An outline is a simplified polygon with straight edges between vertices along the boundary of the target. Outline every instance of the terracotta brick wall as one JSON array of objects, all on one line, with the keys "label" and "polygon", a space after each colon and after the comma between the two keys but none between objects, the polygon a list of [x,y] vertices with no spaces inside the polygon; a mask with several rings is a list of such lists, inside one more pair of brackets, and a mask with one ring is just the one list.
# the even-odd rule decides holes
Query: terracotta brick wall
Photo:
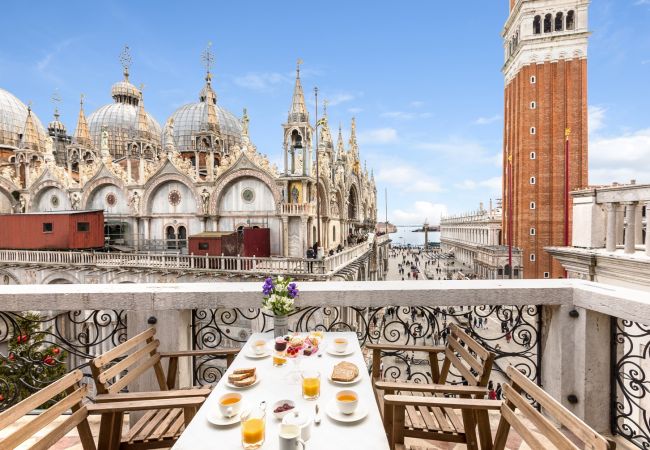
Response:
[{"label": "terracotta brick wall", "polygon": [[[563,277],[564,272],[560,264],[555,261],[542,249],[546,246],[564,246],[565,205],[565,129],[570,127],[569,184],[570,190],[587,186],[587,59],[572,59],[525,66],[505,88],[504,165],[503,179],[504,205],[505,210],[503,227],[506,245],[509,234],[508,211],[509,201],[507,152],[512,152],[512,219],[513,245],[523,249],[524,274],[526,278],[542,278],[547,271],[551,278]],[[530,177],[535,177],[537,183],[530,185]],[[530,202],[535,202],[537,208],[530,210]],[[536,133],[531,136],[530,127],[535,127]],[[530,261],[531,253],[536,255],[536,261]],[[535,228],[536,235],[530,235],[530,228]],[[536,102],[536,109],[531,108],[531,101]],[[536,158],[531,160],[530,153],[535,152]],[[536,83],[531,83],[531,76],[536,77]],[[570,215],[567,229],[571,230]]]}]

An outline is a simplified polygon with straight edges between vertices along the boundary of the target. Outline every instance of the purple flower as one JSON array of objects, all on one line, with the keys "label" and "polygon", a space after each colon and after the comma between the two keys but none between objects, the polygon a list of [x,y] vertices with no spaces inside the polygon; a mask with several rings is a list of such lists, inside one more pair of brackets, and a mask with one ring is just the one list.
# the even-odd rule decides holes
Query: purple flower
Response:
[{"label": "purple flower", "polygon": [[273,282],[272,278],[268,277],[268,279],[267,277],[263,286],[263,294],[267,296],[270,295],[274,288]]},{"label": "purple flower", "polygon": [[288,286],[287,290],[288,292],[288,296],[293,299],[299,295],[299,291],[296,286],[296,283],[290,283]]}]

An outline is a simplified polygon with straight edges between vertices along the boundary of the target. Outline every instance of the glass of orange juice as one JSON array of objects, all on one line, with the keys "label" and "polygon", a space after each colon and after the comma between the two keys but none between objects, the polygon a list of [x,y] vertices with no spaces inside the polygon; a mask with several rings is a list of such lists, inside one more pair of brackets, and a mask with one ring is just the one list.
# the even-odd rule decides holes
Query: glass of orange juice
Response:
[{"label": "glass of orange juice", "polygon": [[277,367],[284,366],[287,362],[287,357],[284,351],[275,351],[273,355],[273,365]]},{"label": "glass of orange juice", "polygon": [[242,445],[244,449],[249,450],[258,449],[264,444],[265,438],[265,410],[260,408],[254,408],[244,412],[241,417],[241,423]]},{"label": "glass of orange juice", "polygon": [[314,400],[319,398],[320,394],[320,372],[313,370],[306,370],[301,373],[302,379],[302,394],[304,399],[309,400]]}]

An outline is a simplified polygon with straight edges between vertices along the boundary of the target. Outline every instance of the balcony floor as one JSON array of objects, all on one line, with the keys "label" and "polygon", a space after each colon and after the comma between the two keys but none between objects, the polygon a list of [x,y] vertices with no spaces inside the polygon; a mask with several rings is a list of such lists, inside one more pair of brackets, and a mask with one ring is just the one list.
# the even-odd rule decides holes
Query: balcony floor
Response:
[{"label": "balcony floor", "polygon": [[[458,450],[467,448],[464,444],[447,443],[441,442],[431,443],[424,441],[413,439],[407,439],[407,443],[416,446],[438,450]],[[51,450],[83,450],[78,438],[76,428],[59,441],[59,443],[51,448]],[[530,447],[521,441],[521,439],[516,432],[511,430],[506,448],[508,450],[528,450]],[[37,417],[36,415],[31,415],[22,418],[13,425],[1,431],[0,432],[0,437],[7,435],[18,426]],[[93,435],[96,440],[99,430],[99,416],[91,416],[89,420]],[[494,434],[498,426],[499,416],[498,412],[492,412],[490,416],[492,429]],[[630,446],[627,442],[621,439],[617,439],[617,449],[629,449],[636,448]],[[26,448],[37,439],[32,439],[25,442],[20,448]],[[68,416],[61,416],[54,422],[57,424],[63,421]],[[43,436],[50,428],[40,431],[37,436]],[[124,426],[124,430],[128,430],[128,418],[125,418]],[[541,442],[548,442],[542,435]],[[553,448],[550,444],[548,448]],[[529,427],[534,430],[532,426]]]}]

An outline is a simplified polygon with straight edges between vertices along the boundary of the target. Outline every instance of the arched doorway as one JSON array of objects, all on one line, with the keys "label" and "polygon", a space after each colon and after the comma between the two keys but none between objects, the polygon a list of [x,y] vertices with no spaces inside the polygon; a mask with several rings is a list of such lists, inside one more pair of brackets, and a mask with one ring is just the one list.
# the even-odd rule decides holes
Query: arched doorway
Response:
[{"label": "arched doorway", "polygon": [[186,248],[187,244],[187,231],[185,226],[179,226],[177,236],[178,234],[178,248]]},{"label": "arched doorway", "polygon": [[175,249],[176,247],[176,235],[175,230],[172,226],[168,226],[166,229],[166,239],[167,249]]}]

